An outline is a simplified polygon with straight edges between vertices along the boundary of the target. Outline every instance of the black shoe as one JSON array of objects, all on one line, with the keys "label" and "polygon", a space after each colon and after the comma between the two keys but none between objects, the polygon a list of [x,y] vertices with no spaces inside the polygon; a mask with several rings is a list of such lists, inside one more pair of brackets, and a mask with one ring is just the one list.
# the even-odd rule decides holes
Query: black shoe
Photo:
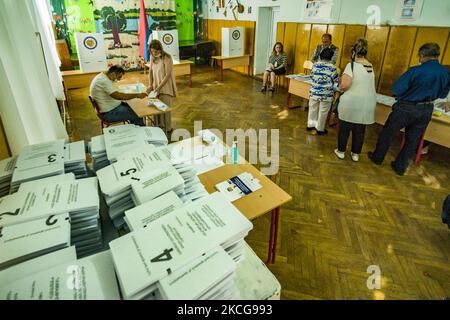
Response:
[{"label": "black shoe", "polygon": [[315,127],[308,127],[307,126],[306,131],[311,131],[315,129]]},{"label": "black shoe", "polygon": [[261,89],[261,92],[265,92],[267,88],[266,85],[263,85]]},{"label": "black shoe", "polygon": [[328,133],[327,129],[324,129],[324,131],[321,131],[317,130],[317,135],[323,135],[328,134]]},{"label": "black shoe", "polygon": [[374,156],[373,152],[368,152],[368,157],[373,163],[377,165],[380,165],[383,164],[374,160]]},{"label": "black shoe", "polygon": [[400,170],[396,168],[395,163],[395,161],[392,161],[391,163],[391,167],[398,176],[403,176],[404,174],[404,172],[400,172]]}]

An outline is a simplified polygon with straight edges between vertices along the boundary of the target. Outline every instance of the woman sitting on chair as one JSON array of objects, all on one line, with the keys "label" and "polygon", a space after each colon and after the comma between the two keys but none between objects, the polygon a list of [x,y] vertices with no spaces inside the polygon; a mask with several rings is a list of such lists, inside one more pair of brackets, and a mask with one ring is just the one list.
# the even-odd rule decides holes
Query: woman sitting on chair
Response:
[{"label": "woman sitting on chair", "polygon": [[272,53],[270,57],[268,66],[265,71],[263,79],[263,85],[260,92],[265,92],[267,88],[267,82],[270,74],[270,84],[269,91],[274,91],[275,81],[275,75],[281,75],[286,73],[287,63],[287,56],[283,49],[283,46],[281,42],[277,42],[274,47]]}]

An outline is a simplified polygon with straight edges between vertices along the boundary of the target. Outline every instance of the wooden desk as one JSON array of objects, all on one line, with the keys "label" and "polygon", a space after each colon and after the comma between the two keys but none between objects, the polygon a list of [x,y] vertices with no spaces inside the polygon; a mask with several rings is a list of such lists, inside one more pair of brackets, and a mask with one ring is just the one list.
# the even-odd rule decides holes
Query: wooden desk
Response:
[{"label": "wooden desk", "polygon": [[70,70],[68,71],[63,71],[62,74],[65,88],[68,90],[71,89],[89,87],[94,77],[103,71],[87,72],[82,72],[79,70]]},{"label": "wooden desk", "polygon": [[288,78],[289,84],[288,88],[288,92],[286,98],[285,110],[288,110],[292,108],[289,106],[292,95],[295,95],[305,99],[309,100],[309,93],[311,85],[311,84],[301,80],[292,78]]},{"label": "wooden desk", "polygon": [[221,74],[220,81],[224,82],[223,81],[223,70],[226,69],[239,66],[247,66],[248,68],[248,75],[250,75],[251,74],[250,69],[250,59],[251,55],[245,55],[241,56],[229,57],[216,56],[212,56],[212,60],[214,64],[214,60],[217,61],[218,65],[220,65],[221,69]]},{"label": "wooden desk", "polygon": [[[176,76],[189,75],[189,87],[193,88],[192,87],[192,69],[191,65],[194,63],[189,60],[182,60],[178,62],[174,61],[173,66],[173,71],[175,75]],[[147,64],[145,64],[146,69],[149,69],[150,65],[148,62]]]},{"label": "wooden desk", "polygon": [[271,221],[269,239],[268,258],[266,263],[275,263],[276,249],[280,207],[293,199],[292,197],[252,165],[248,163],[241,164],[226,164],[213,170],[204,173],[198,176],[203,185],[209,193],[216,192],[215,185],[241,173],[247,172],[251,173],[254,177],[260,180],[262,188],[248,195],[233,202],[233,203],[249,220],[253,220],[271,211]]},{"label": "wooden desk", "polygon": [[[142,99],[135,98],[137,99],[132,99],[126,101],[137,115],[138,117],[148,119],[153,123],[156,122],[152,119],[157,116],[162,116],[163,118],[162,123],[166,123],[165,119],[166,115],[170,114],[171,110],[170,106],[166,111],[162,111],[153,106],[148,105],[148,98]],[[169,130],[172,128],[168,128],[164,125],[163,129],[167,137],[169,134]]]},{"label": "wooden desk", "polygon": [[[445,147],[450,148],[450,117],[445,115],[441,115],[440,117],[433,116],[426,130],[425,134],[424,139],[431,142]],[[375,116],[375,120],[377,124],[384,125],[393,107],[379,103],[377,103],[376,111]]]}]

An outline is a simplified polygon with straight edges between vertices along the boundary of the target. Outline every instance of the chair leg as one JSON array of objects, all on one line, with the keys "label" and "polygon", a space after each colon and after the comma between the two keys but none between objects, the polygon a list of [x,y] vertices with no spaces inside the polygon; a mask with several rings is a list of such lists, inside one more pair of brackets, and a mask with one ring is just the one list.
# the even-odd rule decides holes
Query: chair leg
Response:
[{"label": "chair leg", "polygon": [[420,163],[421,159],[422,153],[424,142],[424,133],[421,137],[418,148],[415,159],[414,163],[417,165]]}]

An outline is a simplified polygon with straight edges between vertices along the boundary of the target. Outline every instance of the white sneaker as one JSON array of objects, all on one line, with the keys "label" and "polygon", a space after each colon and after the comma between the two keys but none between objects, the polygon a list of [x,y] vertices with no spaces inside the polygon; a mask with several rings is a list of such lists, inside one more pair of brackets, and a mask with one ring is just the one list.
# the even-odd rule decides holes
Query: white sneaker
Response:
[{"label": "white sneaker", "polygon": [[351,157],[354,162],[358,162],[359,160],[359,154],[353,153],[352,151],[351,156]]},{"label": "white sneaker", "polygon": [[345,152],[341,152],[337,149],[335,149],[334,152],[339,159],[344,159],[345,157]]}]

